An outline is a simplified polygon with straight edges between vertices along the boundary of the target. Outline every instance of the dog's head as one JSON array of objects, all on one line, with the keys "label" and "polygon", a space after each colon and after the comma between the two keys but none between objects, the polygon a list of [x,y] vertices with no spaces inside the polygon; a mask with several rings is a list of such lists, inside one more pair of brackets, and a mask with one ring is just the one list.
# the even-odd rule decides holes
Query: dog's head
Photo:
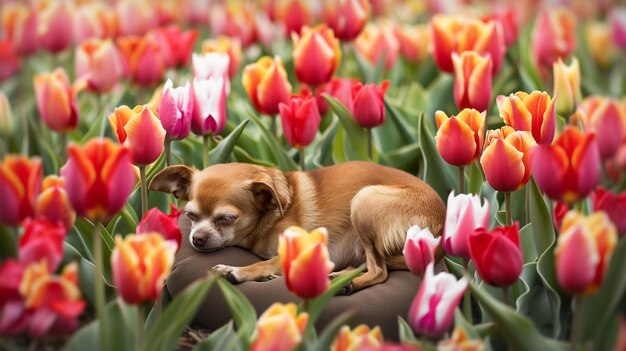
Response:
[{"label": "dog's head", "polygon": [[156,175],[150,183],[150,189],[170,193],[177,198],[188,200],[183,211],[191,221],[189,239],[191,246],[200,251],[209,251],[237,244],[261,226],[265,221],[282,217],[291,200],[291,192],[285,175],[278,170],[248,164],[230,163],[211,166],[201,171],[181,165],[167,167]]}]

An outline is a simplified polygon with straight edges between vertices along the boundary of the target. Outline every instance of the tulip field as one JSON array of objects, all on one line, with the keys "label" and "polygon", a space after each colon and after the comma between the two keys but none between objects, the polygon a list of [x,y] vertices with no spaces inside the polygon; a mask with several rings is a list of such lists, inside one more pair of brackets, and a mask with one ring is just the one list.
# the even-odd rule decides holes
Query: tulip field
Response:
[{"label": "tulip field", "polygon": [[[0,0],[0,350],[626,350],[626,19],[626,4],[617,1],[375,0]],[[210,271],[174,297],[167,293],[168,276],[189,242],[183,221],[195,220],[174,188],[172,195],[148,189],[156,174],[169,166],[184,165],[198,169],[221,163],[240,162],[276,168],[282,171],[312,170],[353,160],[376,163],[406,171],[427,182],[441,198],[447,209],[442,231],[407,225],[404,260],[419,287],[408,309],[394,318],[396,334],[383,333],[377,324],[353,325],[344,313],[322,328],[315,323],[330,300],[366,268],[330,279],[334,264],[329,258],[327,229],[292,227],[280,234],[277,249],[287,290],[301,303],[277,301],[260,314],[238,286]],[[233,322],[207,330],[195,318],[211,290],[222,291]]]}]

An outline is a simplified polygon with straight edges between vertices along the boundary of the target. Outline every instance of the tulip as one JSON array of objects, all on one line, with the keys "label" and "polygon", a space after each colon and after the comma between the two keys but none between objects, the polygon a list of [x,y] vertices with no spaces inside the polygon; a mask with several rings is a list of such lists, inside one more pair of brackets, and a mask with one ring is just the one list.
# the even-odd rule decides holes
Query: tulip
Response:
[{"label": "tulip", "polygon": [[198,38],[198,31],[194,29],[183,31],[177,26],[171,26],[169,27],[156,29],[148,34],[147,38],[158,43],[164,63],[165,67],[171,67],[186,66],[190,60],[195,40]]},{"label": "tulip", "polygon": [[52,273],[56,271],[63,257],[63,244],[67,231],[62,222],[52,222],[46,219],[40,219],[36,220],[26,219],[24,223],[24,232],[19,240],[18,249],[19,260],[22,264],[27,265],[45,260],[50,273]]},{"label": "tulip", "polygon": [[447,210],[443,235],[443,247],[446,253],[467,259],[471,258],[468,239],[471,233],[480,228],[487,229],[489,224],[489,220],[490,208],[487,199],[482,206],[480,196],[476,195],[460,194],[456,196],[451,192],[448,198],[447,205]]},{"label": "tulip", "polygon": [[485,350],[485,347],[483,343],[480,339],[470,339],[463,328],[464,327],[456,326],[452,333],[452,337],[448,339],[439,342],[437,346],[437,351],[476,351]]},{"label": "tulip", "polygon": [[[423,349],[407,344],[398,344],[387,342],[377,347],[371,347],[367,346],[359,349],[359,351],[420,351]],[[375,0],[371,0],[373,4]]]},{"label": "tulip", "polygon": [[365,28],[357,38],[355,42],[355,49],[360,55],[368,60],[371,65],[376,66],[380,60],[384,60],[384,66],[386,70],[391,69],[396,63],[399,52],[400,46],[399,42],[394,34],[392,26],[388,23],[381,22],[376,25],[372,24],[366,26]]},{"label": "tulip", "polygon": [[531,150],[531,159],[532,173],[539,188],[550,198],[561,202],[572,203],[580,200],[587,196],[597,185],[600,167],[600,154],[594,133],[583,133],[573,126],[568,126],[552,145],[539,145]]},{"label": "tulip", "polygon": [[38,9],[38,22],[37,33],[39,46],[48,51],[54,53],[58,53],[68,48],[73,44],[74,34],[74,23],[75,9],[72,2],[66,1],[49,1],[47,2],[42,2],[43,8]]},{"label": "tulip", "polygon": [[355,39],[361,32],[367,23],[369,16],[369,2],[365,0],[341,0],[337,1],[331,0],[327,0],[322,2],[322,17],[324,22],[331,28],[338,39],[345,41],[350,41]]},{"label": "tulip", "polygon": [[623,214],[626,213],[626,192],[624,192],[617,194],[611,192],[602,187],[598,187],[591,195],[593,207],[593,211],[604,211],[616,227],[618,235],[622,235],[626,233],[626,216]]},{"label": "tulip", "polygon": [[153,232],[140,235],[130,234],[123,238],[119,234],[115,238],[115,247],[111,255],[111,262],[113,282],[119,294],[126,303],[137,304],[147,301],[156,301],[160,295],[166,278],[172,267],[176,250],[176,244],[167,240],[159,233]]},{"label": "tulip", "polygon": [[486,179],[493,189],[502,192],[512,192],[520,189],[525,186],[531,176],[530,150],[536,143],[529,131],[516,131],[507,125],[498,130],[490,130],[487,134],[484,150],[480,160]]},{"label": "tulip", "polygon": [[288,103],[281,103],[279,106],[282,128],[286,139],[293,148],[302,149],[307,146],[313,141],[318,130],[321,121],[321,117],[314,97],[310,95],[297,95],[291,97]]},{"label": "tulip", "polygon": [[235,77],[242,59],[241,45],[238,40],[223,36],[221,36],[216,39],[206,39],[202,44],[202,54],[204,55],[208,53],[218,53],[227,54],[229,58],[228,74],[230,78]]},{"label": "tulip", "polygon": [[0,82],[1,82],[11,77],[15,72],[19,70],[21,63],[20,59],[16,52],[12,42],[8,40],[0,40]]},{"label": "tulip", "polygon": [[565,216],[569,210],[569,208],[567,204],[559,202],[554,203],[553,212],[553,222],[556,228],[558,229],[561,227],[562,221]]},{"label": "tulip", "polygon": [[580,79],[580,70],[578,62],[576,58],[573,58],[571,63],[569,66],[564,64],[560,58],[553,63],[554,89],[553,94],[556,98],[556,112],[562,115],[567,116],[573,112],[582,98]]},{"label": "tulip", "polygon": [[569,10],[561,8],[550,9],[546,8],[542,8],[539,12],[532,34],[532,46],[535,59],[538,64],[549,68],[559,58],[567,58],[573,51],[576,45],[575,36],[576,19],[574,14]]},{"label": "tulip", "polygon": [[479,228],[470,235],[468,239],[471,259],[478,273],[485,282],[492,285],[502,287],[511,285],[517,281],[522,271],[523,259],[519,238],[519,225],[516,221],[513,226],[501,227],[497,227],[490,231],[485,228]]},{"label": "tulip", "polygon": [[150,30],[157,27],[157,19],[154,7],[146,0],[124,0],[116,2],[115,10],[118,20],[118,28],[120,36],[140,36],[145,34]]},{"label": "tulip", "polygon": [[303,229],[298,227],[290,227],[279,235],[279,240],[278,253],[280,262],[287,287],[291,292],[303,299],[310,299],[316,297],[324,292],[329,286],[328,274],[333,270],[334,264],[329,260],[328,245],[328,234],[325,228],[319,228],[309,233]]},{"label": "tulip", "polygon": [[179,248],[182,240],[182,233],[180,228],[178,225],[178,218],[180,214],[175,205],[171,203],[170,208],[171,208],[169,216],[162,212],[157,208],[153,208],[147,211],[137,226],[136,230],[138,235],[144,234],[152,232],[156,232],[162,235],[166,239],[175,242]]},{"label": "tulip", "polygon": [[58,68],[52,73],[44,73],[35,75],[34,80],[34,86],[38,110],[42,118],[48,127],[58,132],[64,133],[75,129],[78,124],[77,93],[83,87],[79,84],[70,87],[68,76],[63,69]]},{"label": "tulip", "polygon": [[512,3],[494,8],[490,15],[483,19],[485,23],[492,19],[499,22],[503,29],[504,39],[506,47],[512,46],[517,40],[520,27],[520,20],[519,9],[515,7]]},{"label": "tulip", "polygon": [[275,20],[281,23],[285,27],[285,31],[288,35],[293,32],[300,34],[302,27],[310,24],[312,15],[309,2],[305,0],[276,0],[275,11]]},{"label": "tulip", "polygon": [[429,228],[421,229],[419,226],[415,225],[408,228],[405,245],[403,250],[403,254],[407,265],[410,271],[414,274],[421,277],[430,263],[435,261],[436,251],[441,241],[441,237],[435,238]]},{"label": "tulip", "polygon": [[255,27],[255,9],[251,3],[233,2],[228,2],[224,4],[212,4],[211,8],[209,22],[211,26],[211,32],[217,35],[226,36],[238,40],[244,49],[256,42],[257,38],[257,30]]},{"label": "tulip", "polygon": [[395,27],[394,32],[399,44],[399,51],[402,57],[409,62],[416,64],[422,63],[429,54],[428,49],[430,41],[430,36],[428,28],[426,25],[400,25]]},{"label": "tulip", "polygon": [[212,77],[222,78],[226,85],[227,96],[230,92],[229,57],[226,53],[206,53],[201,56],[195,53],[194,53],[192,57],[193,68],[195,77],[202,80],[207,80]]},{"label": "tulip", "polygon": [[9,101],[5,93],[0,91],[0,136],[4,138],[8,137],[8,136],[12,135],[15,126],[14,119]]},{"label": "tulip", "polygon": [[434,58],[438,68],[446,72],[452,73],[454,69],[452,58],[452,53],[459,53],[472,50],[482,55],[489,55],[493,62],[493,69],[492,74],[496,74],[501,69],[506,49],[502,27],[497,21],[488,21],[486,24],[478,19],[459,16],[442,15],[440,14],[432,17],[430,24],[433,52]]},{"label": "tulip", "polygon": [[352,89],[353,101],[353,114],[355,119],[358,124],[365,128],[373,128],[384,123],[385,118],[384,95],[389,85],[389,81],[384,81],[379,87],[374,84],[368,84],[364,85],[360,84],[355,84]]},{"label": "tulip", "polygon": [[483,56],[473,51],[466,51],[459,55],[453,52],[452,57],[455,77],[454,94],[455,103],[459,109],[472,108],[482,112],[488,109],[491,98],[492,78],[491,74],[492,68],[492,59],[488,56]]},{"label": "tulip", "polygon": [[293,34],[292,36],[294,48],[293,55],[296,75],[299,81],[314,87],[326,82],[330,80],[333,74],[338,67],[341,60],[341,52],[338,40],[334,35],[332,30],[322,23],[312,28],[304,27],[300,36]]},{"label": "tulip", "polygon": [[69,197],[66,191],[63,178],[51,175],[43,179],[42,187],[42,191],[36,199],[35,210],[36,218],[44,218],[54,223],[58,222],[62,223],[67,231],[71,230],[75,222],[76,214],[70,203]]},{"label": "tulip", "polygon": [[75,16],[75,39],[76,43],[81,44],[86,41],[92,39],[103,39],[112,37],[117,33],[115,33],[117,25],[115,15],[108,6],[99,2],[93,2],[86,4],[81,4],[77,9]]},{"label": "tulip", "polygon": [[278,303],[274,303],[260,316],[256,324],[255,339],[250,347],[251,351],[291,350],[293,350],[302,340],[309,316],[306,312],[297,313],[297,306],[293,303],[284,304]]},{"label": "tulip", "polygon": [[464,277],[457,281],[453,274],[442,272],[434,276],[433,269],[434,264],[432,263],[427,266],[425,274],[417,294],[411,305],[408,315],[408,321],[412,328],[417,332],[422,333],[430,337],[438,337],[449,329],[453,321],[456,308],[467,287],[467,279]]},{"label": "tulip", "polygon": [[0,277],[3,277],[0,281],[0,335],[11,336],[21,332],[25,327],[28,321],[23,305],[23,300],[19,290],[24,270],[24,265],[18,261],[11,258],[9,258],[2,261],[0,265]]},{"label": "tulip", "polygon": [[278,113],[280,103],[287,103],[291,94],[292,88],[287,78],[287,74],[279,57],[273,59],[267,56],[263,56],[254,63],[245,66],[242,75],[242,83],[247,94],[254,106],[259,112],[270,115],[274,115]]},{"label": "tulip", "polygon": [[111,40],[90,39],[85,41],[77,47],[75,59],[76,76],[87,81],[87,88],[92,91],[100,93],[104,93],[110,91],[119,81],[123,73],[123,68],[120,54],[116,47]]},{"label": "tulip", "polygon": [[223,130],[226,123],[226,83],[222,77],[212,77],[207,80],[201,80],[194,78],[192,85],[194,104],[191,127],[193,133],[204,136],[209,135],[219,135]]},{"label": "tulip", "polygon": [[78,328],[79,324],[78,318],[82,313],[86,305],[85,301],[81,299],[81,293],[78,284],[78,267],[75,262],[65,267],[60,276],[50,274],[46,262],[31,264],[25,269],[19,290],[24,300],[24,306],[31,314],[28,328],[30,336],[36,338],[42,338],[46,333],[57,334],[68,334]]},{"label": "tulip", "polygon": [[619,47],[626,50],[626,8],[619,8],[615,7],[617,8],[613,8],[609,16],[609,21],[611,25],[613,41]]},{"label": "tulip", "polygon": [[163,88],[162,96],[158,108],[158,115],[162,125],[165,130],[165,140],[181,140],[187,137],[190,131],[194,108],[193,90],[190,83],[187,83],[182,87],[173,88],[172,80],[168,80]]},{"label": "tulip", "polygon": [[6,38],[13,43],[16,52],[22,55],[29,55],[35,52],[38,46],[37,37],[37,12],[31,7],[25,4],[19,3],[4,3],[0,17],[0,23]]},{"label": "tulip", "polygon": [[183,21],[190,24],[195,25],[205,25],[208,23],[210,10],[214,4],[207,2],[203,0],[192,0],[188,1],[185,1],[182,3]]},{"label": "tulip", "polygon": [[556,276],[560,286],[567,292],[571,294],[589,294],[595,292],[601,285],[617,241],[617,235],[615,226],[604,212],[596,212],[588,216],[585,216],[572,209],[565,217],[561,226],[555,250]]},{"label": "tulip", "polygon": [[611,32],[610,24],[605,21],[593,21],[586,24],[584,34],[584,36],[589,53],[594,62],[600,67],[607,70],[614,62],[618,54],[617,47],[613,40]]},{"label": "tulip", "polygon": [[371,329],[366,324],[361,324],[352,330],[351,330],[349,326],[345,325],[339,330],[339,333],[336,338],[331,347],[331,351],[343,351],[360,350],[366,347],[379,348],[383,342],[383,336],[379,326]]},{"label": "tulip", "polygon": [[118,43],[123,59],[124,68],[127,76],[131,77],[135,83],[144,86],[152,86],[162,80],[165,68],[160,48],[157,43],[149,41],[145,38],[141,37],[126,37],[118,39]]},{"label": "tulip", "polygon": [[626,135],[626,107],[621,106],[619,102],[611,98],[597,96],[593,96],[585,99],[579,106],[578,110],[584,126],[585,130],[592,131],[596,133],[600,137],[596,139],[600,152],[601,159],[606,160],[612,157],[616,154]]},{"label": "tulip", "polygon": [[91,139],[82,147],[75,145],[70,145],[68,149],[69,159],[61,169],[61,176],[65,179],[66,189],[72,205],[78,215],[86,217],[94,221],[106,221],[123,208],[129,195],[133,190],[136,179],[134,171],[130,162],[130,154],[126,148],[115,145],[110,139]]},{"label": "tulip", "polygon": [[154,115],[152,111],[144,106],[138,105],[132,110],[127,106],[123,106],[116,108],[109,118],[110,123],[119,143],[124,145],[130,152],[132,163],[139,166],[145,166],[157,160],[163,151],[166,132],[158,118]]},{"label": "tulip", "polygon": [[500,115],[503,119],[506,125],[510,126],[519,131],[531,131],[535,141],[539,144],[550,144],[554,137],[556,123],[555,108],[555,98],[551,99],[549,95],[545,92],[534,91],[529,94],[520,91],[507,97],[503,96],[498,96],[496,100]]},{"label": "tulip", "polygon": [[437,147],[443,159],[447,162],[458,167],[463,167],[468,165],[477,160],[480,155],[484,137],[484,128],[486,115],[485,111],[479,112],[474,109],[464,109],[456,116],[451,116],[449,119],[443,111],[436,111],[435,116],[438,130],[436,137]]},{"label": "tulip", "polygon": [[8,155],[0,164],[0,200],[0,222],[11,226],[15,226],[28,217],[32,217],[34,213],[35,200],[40,191],[42,174],[43,171],[41,159],[37,157],[30,159],[23,156],[13,155]]},{"label": "tulip", "polygon": [[333,79],[316,90],[316,98],[320,114],[324,114],[329,109],[325,99],[321,96],[324,94],[328,94],[337,99],[352,115],[354,110],[354,106],[352,93],[353,87],[362,83],[350,78],[333,78]]}]

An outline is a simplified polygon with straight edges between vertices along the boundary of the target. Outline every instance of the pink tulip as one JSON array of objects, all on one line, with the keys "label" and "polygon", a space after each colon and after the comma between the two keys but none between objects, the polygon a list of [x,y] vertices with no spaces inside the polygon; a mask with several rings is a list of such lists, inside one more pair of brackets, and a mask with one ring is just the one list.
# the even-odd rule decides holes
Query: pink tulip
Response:
[{"label": "pink tulip", "polygon": [[470,253],[468,239],[471,233],[480,228],[487,229],[489,224],[490,207],[487,199],[482,206],[479,195],[458,194],[456,197],[453,190],[449,195],[447,203],[447,212],[445,222],[443,237],[443,246],[445,251],[451,255],[469,259]]},{"label": "pink tulip", "polygon": [[75,9],[72,2],[66,1],[49,1],[44,3],[44,7],[38,11],[38,26],[37,30],[38,36],[39,46],[48,51],[55,53],[60,52],[68,48],[73,44],[74,34],[74,21]]},{"label": "pink tulip", "polygon": [[22,3],[16,2],[14,3],[5,3],[1,13],[0,22],[6,38],[13,43],[16,52],[22,55],[29,55],[35,52],[38,46],[37,31],[37,13],[34,8]]},{"label": "pink tulip", "polygon": [[585,130],[592,131],[598,135],[597,141],[600,153],[601,159],[606,160],[614,156],[626,137],[626,106],[622,106],[619,101],[608,97],[592,96],[584,99],[578,107],[579,116],[581,117]]},{"label": "pink tulip", "polygon": [[47,73],[37,74],[34,78],[34,86],[38,110],[43,120],[50,129],[59,132],[67,132],[77,128],[78,122],[77,93],[83,87],[78,84],[70,86],[69,80],[64,70],[58,67],[53,73]]},{"label": "pink tulip", "polygon": [[407,266],[412,273],[418,276],[423,276],[427,266],[431,263],[435,261],[435,254],[441,240],[441,236],[436,238],[434,236],[428,228],[421,229],[420,227],[415,225],[408,229],[406,240],[403,252]]},{"label": "pink tulip", "polygon": [[612,34],[613,40],[616,45],[625,50],[626,50],[626,7],[614,7],[610,14],[609,19],[611,24]]},{"label": "pink tulip", "polygon": [[448,330],[453,322],[455,310],[467,287],[467,279],[464,277],[457,281],[453,274],[442,272],[434,275],[433,262],[427,266],[424,277],[421,283],[420,288],[410,308],[408,316],[408,322],[415,331],[422,333],[430,337],[438,337]]},{"label": "pink tulip", "polygon": [[308,146],[313,140],[319,128],[321,118],[314,96],[304,94],[302,95],[296,95],[292,96],[287,104],[283,103],[279,104],[281,123],[285,137],[291,146],[298,149]]},{"label": "pink tulip", "polygon": [[45,260],[50,273],[55,272],[59,266],[63,257],[63,244],[67,231],[61,222],[52,222],[46,219],[32,220],[28,219],[24,223],[24,232],[20,238],[18,246],[19,260],[25,265]]},{"label": "pink tulip", "polygon": [[156,84],[161,81],[165,70],[163,59],[159,45],[155,42],[150,41],[144,37],[120,37],[117,42],[122,55],[125,75],[131,78],[137,84],[143,86],[151,86]]},{"label": "pink tulip", "polygon": [[298,80],[311,86],[316,86],[329,81],[338,67],[341,60],[341,52],[338,39],[334,36],[333,31],[324,24],[320,24],[312,28],[304,27],[302,31],[301,35],[292,34],[293,46],[293,56],[296,76]]},{"label": "pink tulip", "polygon": [[602,187],[598,187],[591,195],[593,207],[593,211],[604,211],[615,225],[617,229],[618,235],[622,235],[626,234],[626,210],[626,191],[618,194],[609,191]]},{"label": "pink tulip", "polygon": [[190,131],[194,108],[194,101],[192,87],[190,83],[186,83],[185,86],[174,88],[172,81],[168,79],[164,87],[160,103],[158,107],[158,115],[162,125],[166,132],[165,140],[181,140],[187,137]]},{"label": "pink tulip", "polygon": [[575,34],[576,20],[575,14],[568,10],[560,8],[556,8],[550,9],[546,8],[542,8],[537,17],[533,31],[532,38],[532,45],[536,62],[545,67],[551,67],[554,62],[559,58],[566,59],[573,51],[576,45],[576,38]]},{"label": "pink tulip", "polygon": [[226,88],[226,94],[230,94],[230,77],[229,72],[230,58],[227,53],[211,52],[200,55],[193,53],[192,57],[192,61],[194,76],[201,80],[207,80],[212,77],[220,77],[224,80]]},{"label": "pink tulip", "polygon": [[369,11],[369,1],[365,0],[328,0],[323,1],[322,16],[327,25],[332,29],[339,40],[350,41],[356,38],[361,32],[365,26],[370,16]]},{"label": "pink tulip", "polygon": [[379,87],[374,84],[365,84],[367,85],[357,84],[353,85],[352,91],[353,101],[353,114],[356,122],[364,128],[373,128],[384,123],[385,119],[385,115],[384,96],[389,85],[389,81],[384,81]]},{"label": "pink tulip", "polygon": [[95,92],[104,93],[110,91],[119,81],[123,73],[123,69],[120,54],[116,47],[111,40],[90,39],[85,41],[76,49],[75,64],[76,76],[80,79],[86,80],[88,89]]},{"label": "pink tulip", "polygon": [[197,135],[219,135],[223,130],[226,123],[226,102],[227,92],[226,83],[223,77],[212,77],[207,80],[201,80],[195,77],[192,83],[194,106],[191,127],[192,132]]},{"label": "pink tulip", "polygon": [[157,27],[157,17],[155,12],[155,8],[148,0],[122,0],[117,2],[115,9],[118,20],[118,28],[120,36],[131,36],[136,35],[140,36],[146,34],[151,29]]},{"label": "pink tulip", "polygon": [[353,113],[354,107],[352,92],[353,86],[360,83],[354,79],[350,78],[333,78],[333,79],[316,90],[316,98],[320,114],[325,114],[328,109],[328,105],[322,95],[326,93],[330,95],[341,102],[344,107],[351,113]]},{"label": "pink tulip", "polygon": [[363,57],[367,59],[370,64],[375,67],[380,60],[384,60],[384,66],[386,70],[390,70],[396,63],[400,50],[400,44],[395,35],[393,26],[387,22],[381,22],[375,25],[371,24],[366,26],[365,28],[356,39],[354,43],[356,51]]},{"label": "pink tulip", "polygon": [[87,40],[94,39],[103,39],[113,37],[115,33],[116,25],[114,15],[109,7],[103,3],[96,2],[86,4],[82,4],[77,9],[75,17],[75,35],[76,43],[80,44]]},{"label": "pink tulip", "polygon": [[139,105],[132,110],[126,106],[117,107],[109,117],[110,124],[119,143],[125,146],[130,152],[132,163],[139,166],[145,166],[157,160],[163,151],[166,131],[162,126],[159,120],[148,107]]}]

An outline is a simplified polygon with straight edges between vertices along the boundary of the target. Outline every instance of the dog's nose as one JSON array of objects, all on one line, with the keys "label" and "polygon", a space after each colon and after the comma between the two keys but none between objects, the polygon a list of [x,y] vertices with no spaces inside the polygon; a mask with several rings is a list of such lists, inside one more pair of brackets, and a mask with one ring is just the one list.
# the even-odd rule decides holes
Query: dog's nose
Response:
[{"label": "dog's nose", "polygon": [[192,241],[194,246],[199,248],[203,247],[207,239],[206,236],[193,236]]}]

